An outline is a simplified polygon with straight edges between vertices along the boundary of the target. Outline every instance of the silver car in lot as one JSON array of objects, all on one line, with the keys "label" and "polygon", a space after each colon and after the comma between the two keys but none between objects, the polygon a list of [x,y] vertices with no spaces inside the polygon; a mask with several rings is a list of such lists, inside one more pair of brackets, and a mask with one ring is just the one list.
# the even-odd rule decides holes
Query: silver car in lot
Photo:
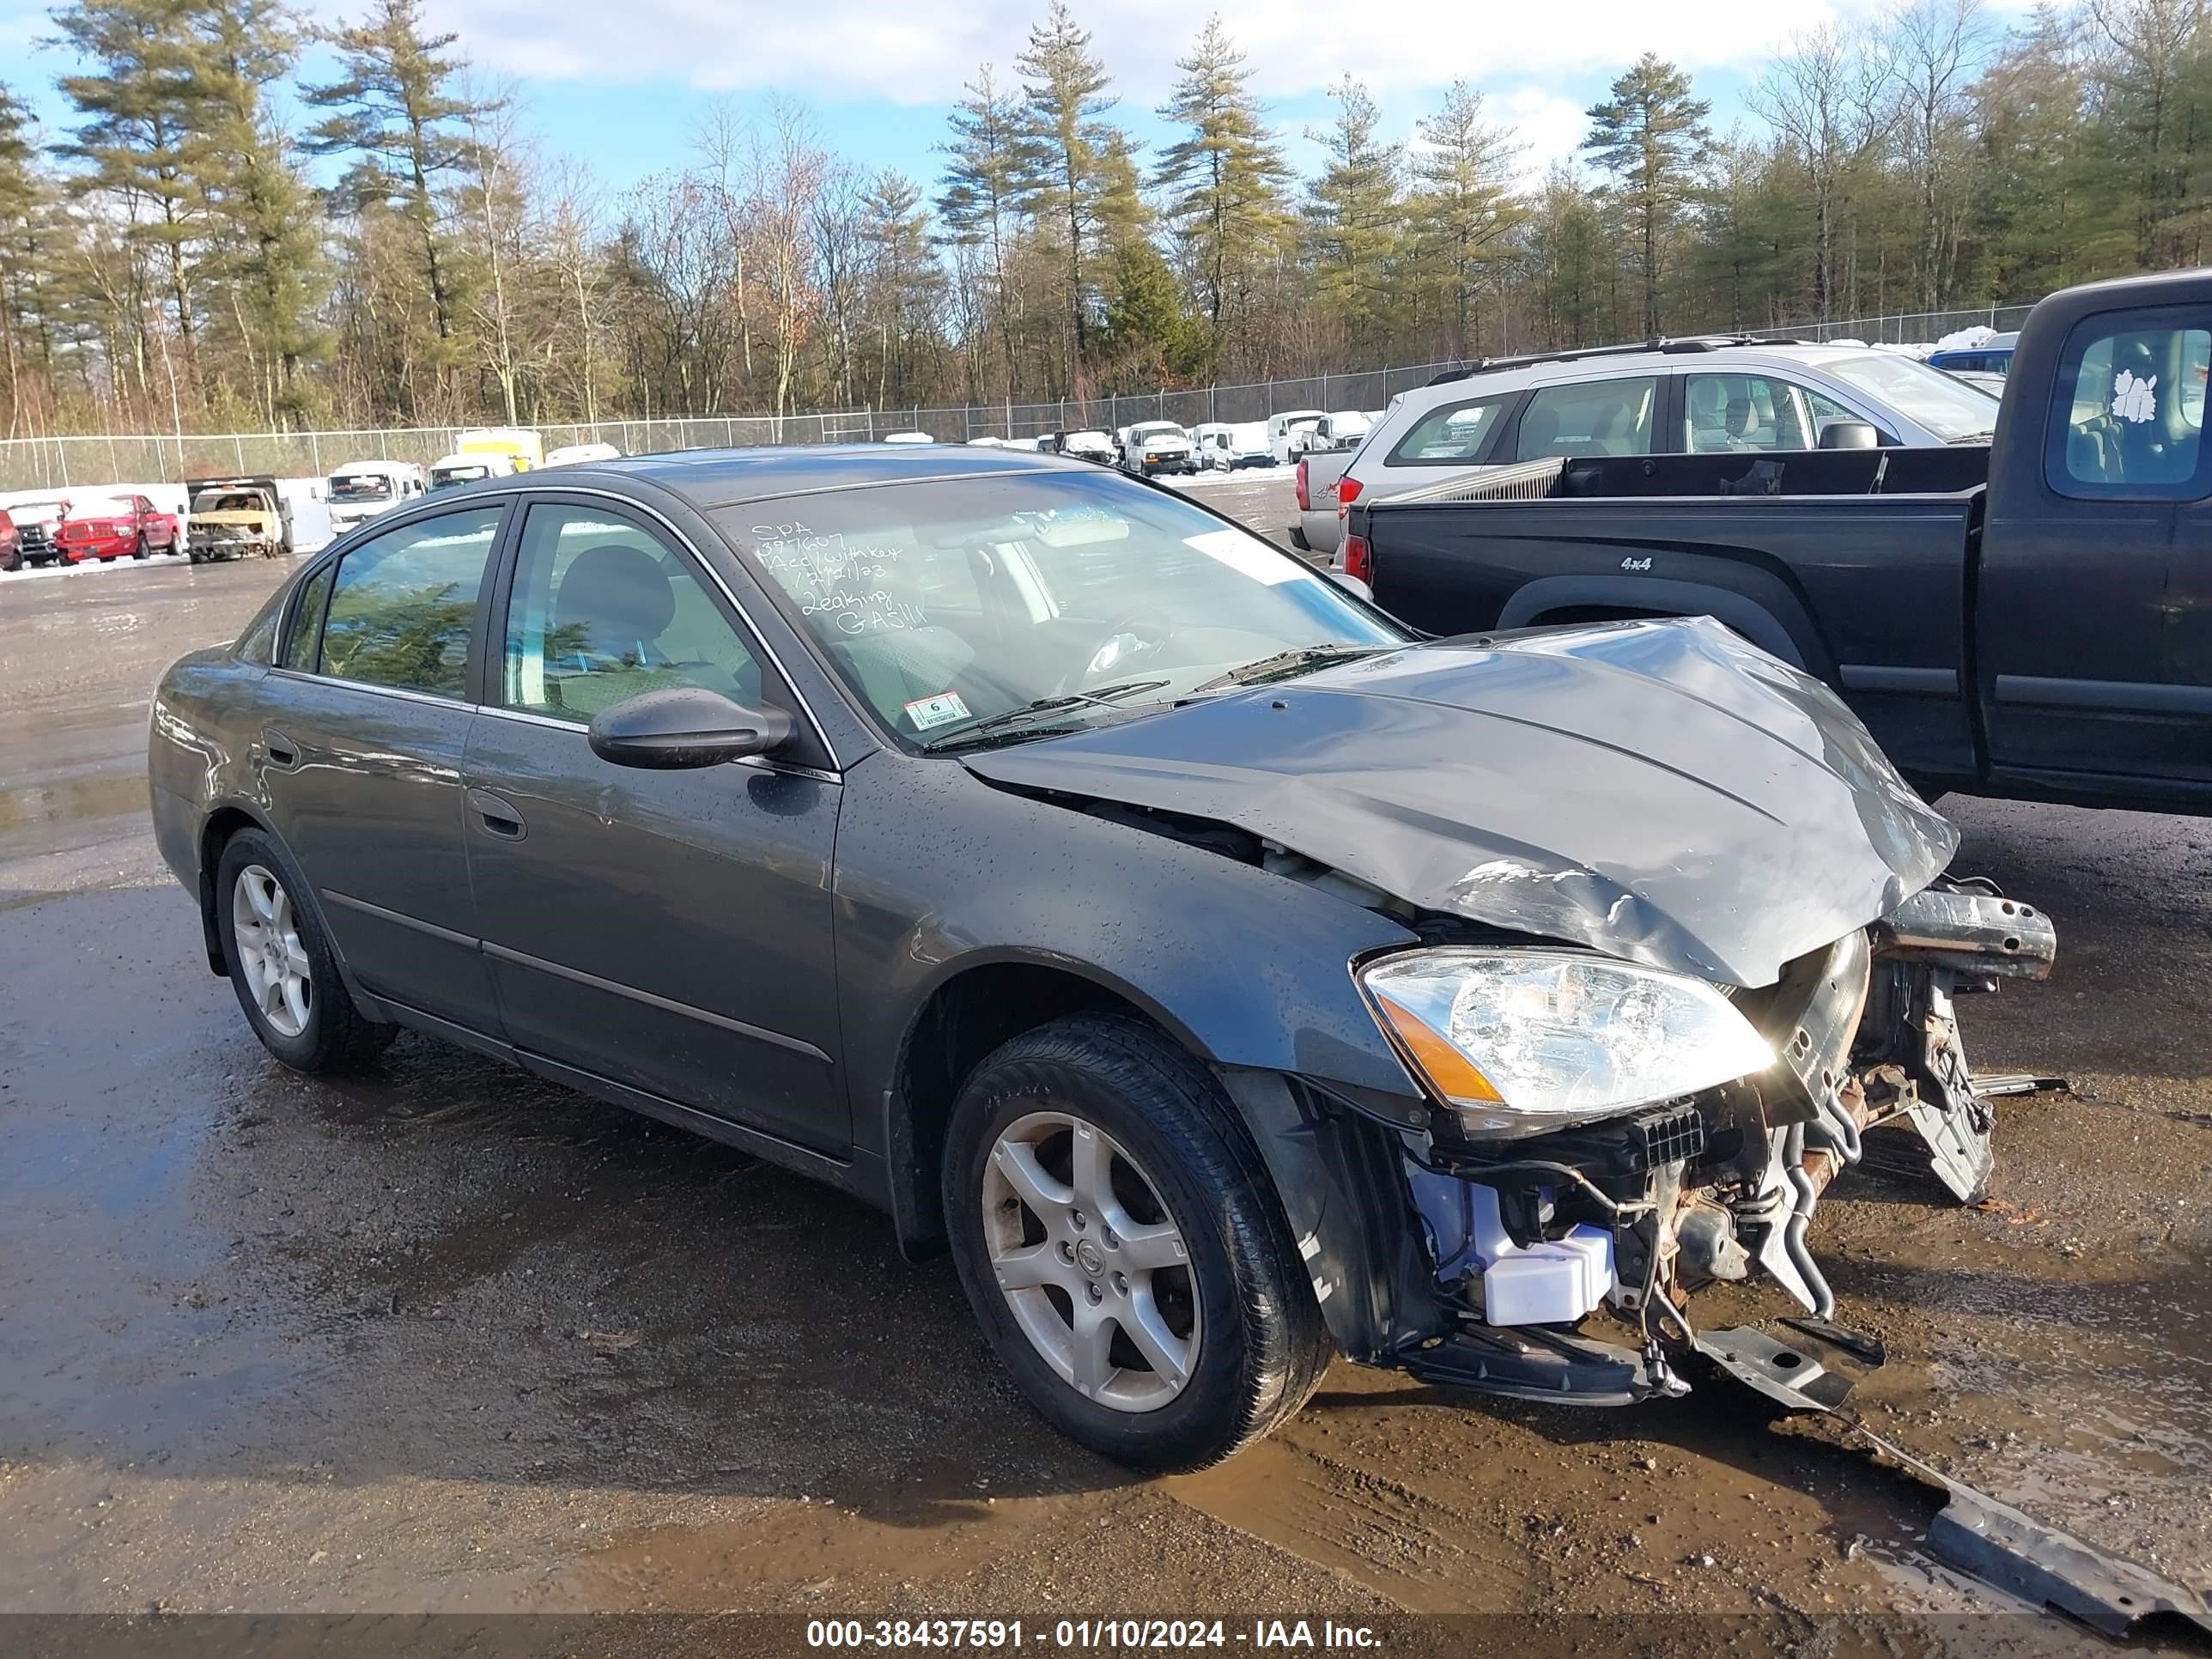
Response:
[{"label": "silver car in lot", "polygon": [[1312,452],[1299,529],[1310,551],[1335,554],[1340,542],[1342,510],[1351,500],[1436,484],[1482,466],[1543,458],[1802,450],[1845,444],[1919,447],[1987,441],[1995,428],[1997,398],[1904,354],[1860,345],[1693,338],[1473,364],[1400,396],[1337,476],[1330,453]]}]

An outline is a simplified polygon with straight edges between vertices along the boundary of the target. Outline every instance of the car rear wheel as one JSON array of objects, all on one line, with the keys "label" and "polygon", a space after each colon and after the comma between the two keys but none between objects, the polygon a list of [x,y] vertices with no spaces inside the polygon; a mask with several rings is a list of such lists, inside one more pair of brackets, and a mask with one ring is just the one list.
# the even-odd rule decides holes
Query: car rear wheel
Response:
[{"label": "car rear wheel", "polygon": [[1033,1405],[1066,1435],[1115,1461],[1146,1470],[1193,1470],[1219,1462],[1293,1415],[1317,1385],[1331,1352],[1319,1309],[1260,1158],[1212,1075],[1163,1034],[1132,1018],[1085,1014],[1054,1021],[1010,1040],[982,1061],[963,1085],[949,1130],[943,1196],[958,1273],[989,1342]]},{"label": "car rear wheel", "polygon": [[303,899],[307,886],[277,843],[263,831],[242,830],[226,842],[217,866],[215,895],[223,958],[241,1006],[259,1039],[279,1060],[301,1071],[316,1073],[349,1069],[374,1059],[397,1035],[397,1027],[368,1021],[359,1012],[341,978],[319,914]]}]

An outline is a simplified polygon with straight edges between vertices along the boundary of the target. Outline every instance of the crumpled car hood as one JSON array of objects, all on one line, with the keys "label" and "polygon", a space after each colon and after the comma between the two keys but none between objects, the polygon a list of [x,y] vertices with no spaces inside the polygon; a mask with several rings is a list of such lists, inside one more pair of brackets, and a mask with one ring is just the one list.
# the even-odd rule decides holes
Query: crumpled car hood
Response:
[{"label": "crumpled car hood", "polygon": [[1575,942],[1637,962],[1747,987],[1772,983],[1787,962],[1881,915],[1939,874],[1956,848],[1957,833],[1903,782],[1860,723],[1824,685],[1755,649],[1711,618],[1603,623],[1416,646],[1123,722],[962,757],[975,775],[1005,784],[1100,799],[1232,823],[1415,904],[1504,928]]}]

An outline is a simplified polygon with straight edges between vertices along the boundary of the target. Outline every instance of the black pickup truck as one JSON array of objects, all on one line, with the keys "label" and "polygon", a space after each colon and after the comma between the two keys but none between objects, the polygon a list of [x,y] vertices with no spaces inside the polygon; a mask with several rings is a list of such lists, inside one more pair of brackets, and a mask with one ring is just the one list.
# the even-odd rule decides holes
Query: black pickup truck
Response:
[{"label": "black pickup truck", "polygon": [[1347,524],[1346,568],[1368,578],[1378,605],[1419,629],[1445,635],[1605,618],[1707,614],[1839,690],[1901,769],[1924,788],[2212,814],[2212,447],[2202,441],[2212,337],[2212,269],[2080,286],[2043,300],[2022,329],[1990,445],[1929,449],[1840,448],[1541,461],[1353,505]]}]

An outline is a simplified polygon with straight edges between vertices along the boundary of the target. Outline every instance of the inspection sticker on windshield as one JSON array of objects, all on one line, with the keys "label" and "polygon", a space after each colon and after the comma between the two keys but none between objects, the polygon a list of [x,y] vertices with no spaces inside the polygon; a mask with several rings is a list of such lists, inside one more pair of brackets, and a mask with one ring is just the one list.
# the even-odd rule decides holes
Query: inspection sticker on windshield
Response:
[{"label": "inspection sticker on windshield", "polygon": [[957,692],[945,691],[934,696],[907,702],[903,706],[904,713],[917,731],[927,731],[950,722],[969,718],[969,712]]},{"label": "inspection sticker on windshield", "polygon": [[1273,555],[1255,537],[1241,530],[1224,529],[1184,538],[1185,544],[1262,584],[1273,585],[1307,578],[1307,574],[1291,556]]}]

